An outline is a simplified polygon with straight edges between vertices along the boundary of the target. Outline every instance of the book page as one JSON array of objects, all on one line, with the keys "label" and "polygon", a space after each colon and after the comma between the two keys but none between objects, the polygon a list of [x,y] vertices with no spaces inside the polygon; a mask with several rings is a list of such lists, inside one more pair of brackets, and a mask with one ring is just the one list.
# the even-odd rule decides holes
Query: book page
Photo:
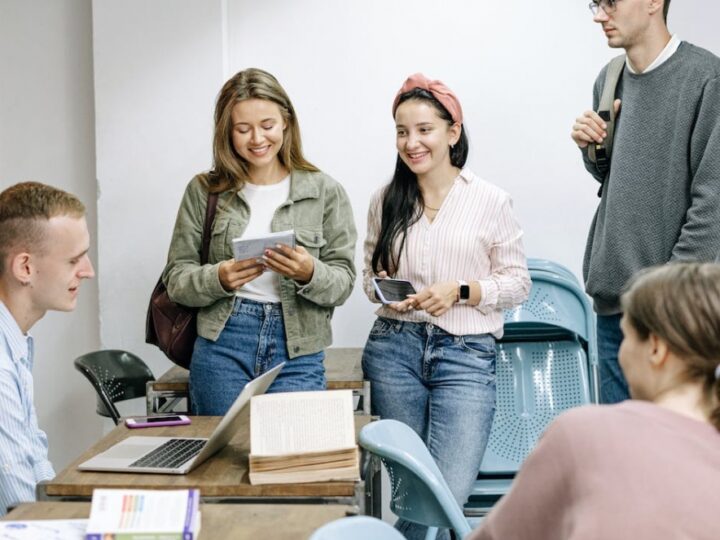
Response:
[{"label": "book page", "polygon": [[261,456],[273,456],[353,448],[356,444],[354,424],[352,390],[337,390],[335,391],[297,392],[254,396],[251,401],[251,454]]},{"label": "book page", "polygon": [[4,540],[84,540],[88,520],[84,519],[69,519],[67,520],[41,520],[7,521],[0,522],[0,537]]},{"label": "book page", "polygon": [[258,238],[233,238],[232,243],[234,258],[236,261],[262,257],[266,249],[271,249],[275,250],[277,244],[284,244],[294,248],[295,246],[295,234],[293,230],[289,230],[269,234]]}]

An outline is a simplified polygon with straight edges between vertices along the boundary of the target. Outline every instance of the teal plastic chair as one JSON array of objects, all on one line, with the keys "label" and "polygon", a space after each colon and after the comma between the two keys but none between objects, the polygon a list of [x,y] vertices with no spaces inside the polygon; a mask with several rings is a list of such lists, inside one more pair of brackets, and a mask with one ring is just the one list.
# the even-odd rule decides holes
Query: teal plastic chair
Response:
[{"label": "teal plastic chair", "polygon": [[395,420],[379,420],[366,425],[360,432],[359,445],[380,458],[388,471],[392,488],[390,506],[395,514],[406,520],[429,527],[426,540],[435,538],[438,527],[453,529],[460,540],[471,532],[471,528],[460,507],[456,501],[435,462],[422,440],[408,425]]},{"label": "teal plastic chair", "polygon": [[514,476],[548,425],[561,413],[571,408],[598,402],[598,383],[595,318],[589,301],[576,277],[563,265],[542,259],[527,259],[532,283],[528,301],[505,312],[504,336],[497,345],[496,379],[497,397],[495,418],[478,477],[465,510],[466,515],[483,515],[509,489]]},{"label": "teal plastic chair", "polygon": [[404,540],[403,535],[388,524],[376,518],[367,516],[353,516],[336,520],[325,525],[315,531],[312,535],[309,540]]}]

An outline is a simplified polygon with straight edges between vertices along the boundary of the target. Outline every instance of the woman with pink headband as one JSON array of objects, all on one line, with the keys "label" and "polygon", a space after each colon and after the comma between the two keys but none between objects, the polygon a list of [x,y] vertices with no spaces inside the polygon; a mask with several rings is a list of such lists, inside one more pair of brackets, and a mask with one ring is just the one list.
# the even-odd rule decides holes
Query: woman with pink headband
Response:
[{"label": "woman with pink headband", "polygon": [[[468,143],[460,101],[444,83],[416,74],[407,79],[393,101],[398,156],[392,181],[373,195],[370,205],[365,245],[364,288],[371,301],[378,302],[372,278],[392,278],[410,281],[418,293],[380,308],[363,353],[363,369],[373,388],[373,414],[399,420],[411,426],[424,440],[460,505],[466,502],[478,472],[492,424],[495,407],[495,341],[503,332],[503,311],[526,300],[530,284],[522,242],[522,232],[513,214],[510,196],[464,167],[468,156]],[[401,520],[396,527],[408,538],[424,538],[426,528]]]}]

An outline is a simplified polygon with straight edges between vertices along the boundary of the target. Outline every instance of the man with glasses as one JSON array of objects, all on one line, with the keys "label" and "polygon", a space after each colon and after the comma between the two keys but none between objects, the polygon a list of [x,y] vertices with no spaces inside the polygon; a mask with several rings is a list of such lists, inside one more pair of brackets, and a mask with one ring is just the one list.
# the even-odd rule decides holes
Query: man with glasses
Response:
[{"label": "man with glasses", "polygon": [[720,252],[720,58],[669,33],[667,26],[667,16],[670,0],[597,0],[590,3],[594,21],[600,25],[611,48],[625,49],[626,61],[615,95],[614,108],[617,113],[609,171],[602,170],[588,156],[588,146],[602,143],[607,135],[607,125],[596,112],[608,68],[603,68],[594,85],[593,110],[584,112],[574,123],[571,136],[581,150],[586,169],[602,185],[600,202],[590,228],[583,265],[586,290],[593,299],[598,318],[597,322],[602,402],[613,403],[629,398],[627,384],[618,365],[617,355],[622,336],[619,325],[622,314],[619,299],[623,287],[630,277],[642,268],[679,260],[714,261]]}]

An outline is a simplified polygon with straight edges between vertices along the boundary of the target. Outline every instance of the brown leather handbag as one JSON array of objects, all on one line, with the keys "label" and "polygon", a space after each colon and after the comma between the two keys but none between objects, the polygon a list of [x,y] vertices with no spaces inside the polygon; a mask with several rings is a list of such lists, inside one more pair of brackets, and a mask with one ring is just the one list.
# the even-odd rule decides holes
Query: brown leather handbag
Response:
[{"label": "brown leather handbag", "polygon": [[[197,308],[190,307],[175,303],[169,297],[161,275],[151,295],[146,318],[146,343],[155,345],[174,363],[189,370],[194,345],[197,335],[196,322]],[[214,193],[208,195],[207,205],[202,237],[201,264],[206,264],[208,260],[211,232],[218,201],[218,194]]]}]

